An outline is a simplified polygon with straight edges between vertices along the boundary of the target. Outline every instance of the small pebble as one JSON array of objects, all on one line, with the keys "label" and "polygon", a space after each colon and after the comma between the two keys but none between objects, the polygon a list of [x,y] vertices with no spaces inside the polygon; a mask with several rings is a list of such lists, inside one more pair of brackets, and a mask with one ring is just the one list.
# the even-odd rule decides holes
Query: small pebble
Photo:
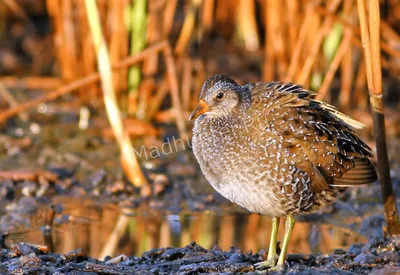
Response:
[{"label": "small pebble", "polygon": [[372,254],[362,253],[360,254],[354,258],[354,262],[356,262],[362,264],[373,264],[377,263],[378,259],[378,257]]},{"label": "small pebble", "polygon": [[334,252],[334,254],[339,255],[343,255],[347,253],[345,250],[341,249],[336,249]]},{"label": "small pebble", "polygon": [[31,197],[35,195],[36,190],[38,189],[36,183],[31,181],[25,181],[22,183],[21,190],[22,194],[27,197]]},{"label": "small pebble", "polygon": [[362,251],[362,249],[364,245],[362,244],[353,244],[349,247],[348,252],[348,253],[356,255],[360,254]]},{"label": "small pebble", "polygon": [[242,253],[233,253],[229,258],[228,260],[231,262],[236,263],[241,263],[245,261],[246,260],[246,256]]}]

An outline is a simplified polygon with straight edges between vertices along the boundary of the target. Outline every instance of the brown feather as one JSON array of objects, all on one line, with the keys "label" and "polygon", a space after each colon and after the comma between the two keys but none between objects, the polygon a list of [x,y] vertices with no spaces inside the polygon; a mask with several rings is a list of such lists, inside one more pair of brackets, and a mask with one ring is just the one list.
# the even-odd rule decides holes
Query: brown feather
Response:
[{"label": "brown feather", "polygon": [[[315,93],[305,90],[301,86],[276,82],[252,84],[252,96],[274,98],[264,111],[269,112],[268,121],[273,122],[276,130],[284,135],[286,148],[296,155],[305,157],[295,166],[313,176],[311,189],[317,192],[322,191],[332,186],[347,186],[370,183],[377,179],[375,168],[367,157],[371,156],[370,148],[358,138],[352,128],[358,129],[363,128],[362,124],[339,112],[334,107],[323,102],[314,100]],[[275,117],[280,117],[281,121],[274,124]],[[297,124],[293,127],[293,116]]]},{"label": "brown feather", "polygon": [[343,187],[371,183],[377,180],[377,176],[376,171],[373,165],[370,160],[365,158],[360,158],[362,159],[357,159],[353,160],[354,164],[354,167],[347,171],[343,173],[341,177],[333,178],[333,182],[331,186],[339,187],[337,186]]}]

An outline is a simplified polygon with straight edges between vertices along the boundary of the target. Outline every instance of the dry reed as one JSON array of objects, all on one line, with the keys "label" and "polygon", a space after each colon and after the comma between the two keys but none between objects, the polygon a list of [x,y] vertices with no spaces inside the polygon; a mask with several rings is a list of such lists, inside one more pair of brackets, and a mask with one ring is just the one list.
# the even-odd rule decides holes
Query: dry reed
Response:
[{"label": "dry reed", "polygon": [[378,165],[378,172],[384,203],[386,220],[388,228],[389,234],[394,235],[400,234],[400,223],[396,204],[396,200],[390,176],[390,170],[387,152],[384,113],[382,95],[382,83],[380,39],[380,9],[378,0],[369,0],[369,14],[367,15],[366,4],[364,0],[358,0],[357,2],[361,31],[361,36],[364,48],[364,53],[366,65],[366,73],[369,92],[370,101],[373,113],[374,131],[376,142]]},{"label": "dry reed", "polygon": [[94,46],[97,54],[97,60],[104,96],[104,101],[109,121],[112,127],[121,152],[121,159],[125,174],[132,184],[138,187],[145,185],[147,181],[142,172],[138,162],[132,150],[133,147],[128,135],[124,129],[115,93],[113,86],[112,71],[107,48],[101,28],[97,5],[95,0],[85,0],[86,8]]}]

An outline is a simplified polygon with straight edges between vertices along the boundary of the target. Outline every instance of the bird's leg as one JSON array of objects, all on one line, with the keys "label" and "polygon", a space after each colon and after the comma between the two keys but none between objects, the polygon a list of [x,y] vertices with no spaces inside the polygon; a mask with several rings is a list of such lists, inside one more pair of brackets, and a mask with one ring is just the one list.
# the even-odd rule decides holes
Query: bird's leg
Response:
[{"label": "bird's leg", "polygon": [[276,251],[277,236],[279,225],[280,219],[276,217],[275,216],[272,220],[272,230],[271,234],[269,247],[267,260],[256,264],[256,268],[259,269],[267,268],[275,266],[276,264],[277,259],[278,259]]},{"label": "bird's leg", "polygon": [[283,268],[284,267],[285,259],[287,252],[290,239],[295,222],[295,220],[293,216],[292,215],[288,215],[285,222],[285,232],[283,241],[280,255],[276,266],[271,269],[271,270],[275,270],[277,271]]},{"label": "bird's leg", "polygon": [[269,248],[268,253],[267,262],[271,262],[273,267],[276,263],[277,258],[278,259],[276,251],[277,239],[278,230],[279,226],[280,219],[276,217],[275,216],[272,220],[272,230],[270,240]]}]

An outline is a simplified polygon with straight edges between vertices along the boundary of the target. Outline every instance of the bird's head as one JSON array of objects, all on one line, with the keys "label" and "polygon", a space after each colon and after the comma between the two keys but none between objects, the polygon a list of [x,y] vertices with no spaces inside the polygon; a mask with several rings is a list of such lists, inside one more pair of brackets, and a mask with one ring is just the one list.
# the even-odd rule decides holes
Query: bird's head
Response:
[{"label": "bird's head", "polygon": [[242,87],[232,79],[224,75],[215,75],[210,78],[203,84],[198,105],[192,113],[189,120],[195,119],[200,116],[205,115],[205,116],[222,117],[226,116],[232,113],[232,111],[236,109],[240,103],[242,99]]}]

